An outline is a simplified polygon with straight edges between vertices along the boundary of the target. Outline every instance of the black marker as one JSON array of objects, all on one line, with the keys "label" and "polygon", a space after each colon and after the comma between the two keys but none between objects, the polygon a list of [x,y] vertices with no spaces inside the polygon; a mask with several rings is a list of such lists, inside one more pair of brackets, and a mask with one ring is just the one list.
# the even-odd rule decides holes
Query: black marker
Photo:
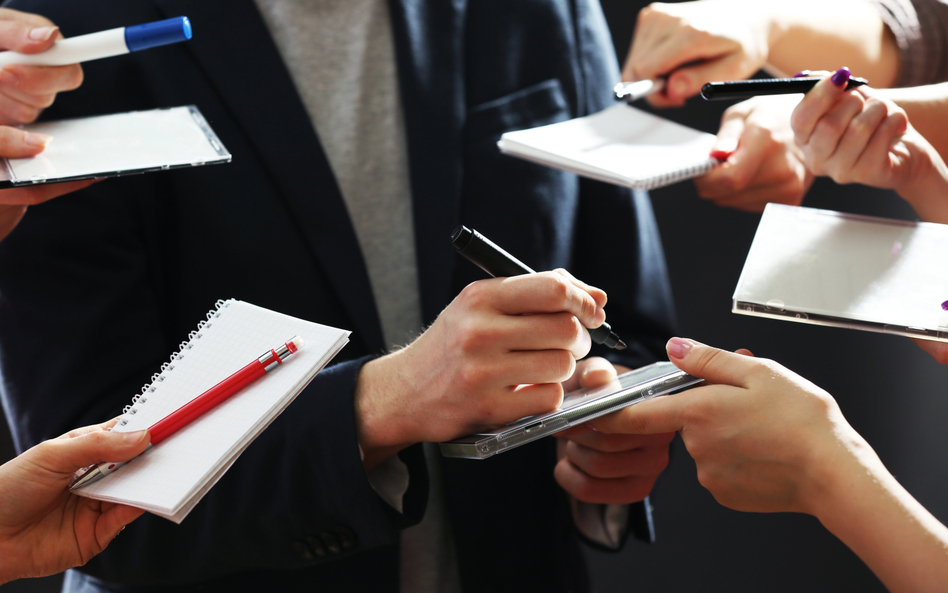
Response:
[{"label": "black marker", "polygon": [[[494,277],[507,277],[535,273],[534,271],[479,233],[462,225],[456,228],[452,234],[451,239],[452,244],[460,254],[489,274]],[[604,322],[600,327],[593,329],[587,329],[594,343],[601,344],[613,349],[624,350],[628,346],[611,329],[610,325]]]},{"label": "black marker", "polygon": [[[753,79],[741,81],[708,82],[701,88],[701,96],[706,100],[745,99],[760,95],[772,95],[802,93],[806,93],[824,78],[820,77],[797,77],[793,78]],[[868,80],[858,77],[850,77],[845,90],[868,84]]]}]

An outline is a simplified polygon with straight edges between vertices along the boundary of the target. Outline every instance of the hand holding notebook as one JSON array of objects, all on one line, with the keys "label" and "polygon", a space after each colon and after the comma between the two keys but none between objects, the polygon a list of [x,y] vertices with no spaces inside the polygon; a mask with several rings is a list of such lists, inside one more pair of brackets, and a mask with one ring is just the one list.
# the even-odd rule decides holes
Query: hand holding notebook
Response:
[{"label": "hand holding notebook", "polygon": [[249,367],[246,363],[265,350],[295,334],[302,337],[308,345],[293,356],[292,363],[245,388],[105,478],[82,487],[74,492],[81,496],[136,506],[179,523],[233,463],[244,449],[281,413],[340,349],[347,343],[349,332],[301,320],[239,301],[221,302],[183,346],[133,401],[114,430],[126,433],[148,428],[239,369]]}]

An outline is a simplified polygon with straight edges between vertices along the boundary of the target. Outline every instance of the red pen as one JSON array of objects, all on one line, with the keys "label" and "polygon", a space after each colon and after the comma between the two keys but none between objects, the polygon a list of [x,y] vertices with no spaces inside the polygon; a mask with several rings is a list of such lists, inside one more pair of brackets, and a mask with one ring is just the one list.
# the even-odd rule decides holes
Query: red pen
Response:
[{"label": "red pen", "polygon": [[[154,424],[148,429],[150,436],[150,447],[156,445],[231,396],[237,393],[257,379],[275,368],[303,346],[303,341],[298,335],[276,349],[272,349]],[[94,482],[111,473],[122,466],[126,462],[105,462],[88,468],[69,489],[73,490]]]}]

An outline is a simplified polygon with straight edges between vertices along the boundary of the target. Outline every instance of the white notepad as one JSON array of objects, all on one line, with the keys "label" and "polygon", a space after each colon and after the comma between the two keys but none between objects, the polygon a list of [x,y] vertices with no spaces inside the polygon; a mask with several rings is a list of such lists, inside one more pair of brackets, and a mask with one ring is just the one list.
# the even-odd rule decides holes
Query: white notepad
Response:
[{"label": "white notepad", "polygon": [[591,115],[555,124],[503,134],[498,144],[502,152],[609,183],[640,189],[651,189],[701,175],[709,171],[719,162],[709,156],[715,140],[714,136],[659,117],[622,103]]},{"label": "white notepad", "polygon": [[948,297],[948,225],[909,222],[776,204],[766,206],[733,297],[733,312],[807,323],[873,331],[948,342],[948,312],[942,308]]},{"label": "white notepad", "polygon": [[219,303],[182,347],[133,401],[114,430],[124,432],[145,429],[271,349],[298,335],[304,339],[304,346],[281,365],[132,461],[101,479],[75,491],[78,495],[101,500],[128,504],[180,523],[244,450],[293,400],[347,342],[350,332],[306,321],[236,300],[227,300]]},{"label": "white notepad", "polygon": [[103,177],[109,177],[188,167],[230,162],[231,157],[198,109],[194,105],[38,123],[21,126],[25,130],[50,135],[53,139],[42,153],[32,158],[0,159],[0,188]]}]

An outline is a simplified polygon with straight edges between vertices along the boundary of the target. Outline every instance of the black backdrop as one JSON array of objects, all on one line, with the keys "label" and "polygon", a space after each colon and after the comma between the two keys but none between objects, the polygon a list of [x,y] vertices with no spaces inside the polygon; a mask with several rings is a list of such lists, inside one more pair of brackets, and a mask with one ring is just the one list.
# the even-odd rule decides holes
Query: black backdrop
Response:
[{"label": "black backdrop", "polygon": [[[759,356],[776,359],[834,394],[851,424],[869,440],[896,478],[942,522],[948,521],[948,391],[948,367],[940,366],[905,338],[731,315],[730,298],[758,221],[757,215],[719,208],[698,198],[691,183],[683,183],[651,193],[662,236],[678,310],[680,334],[728,349],[747,347]],[[673,445],[672,462],[653,492],[658,542],[650,546],[632,542],[617,554],[589,551],[595,587],[601,593],[641,591],[683,592],[704,591],[832,592],[885,590],[860,561],[811,517],[791,514],[745,514],[723,508],[697,483],[695,467],[679,439]],[[912,211],[892,193],[855,186],[839,186],[824,180],[816,184],[804,202],[807,206],[898,218],[912,218]],[[635,0],[602,0],[621,61],[628,49],[637,10],[646,3]],[[714,133],[724,106],[696,101],[661,115]],[[3,593],[58,591],[59,577],[19,581],[0,587]],[[0,428],[0,460],[14,455],[4,423]]]}]

